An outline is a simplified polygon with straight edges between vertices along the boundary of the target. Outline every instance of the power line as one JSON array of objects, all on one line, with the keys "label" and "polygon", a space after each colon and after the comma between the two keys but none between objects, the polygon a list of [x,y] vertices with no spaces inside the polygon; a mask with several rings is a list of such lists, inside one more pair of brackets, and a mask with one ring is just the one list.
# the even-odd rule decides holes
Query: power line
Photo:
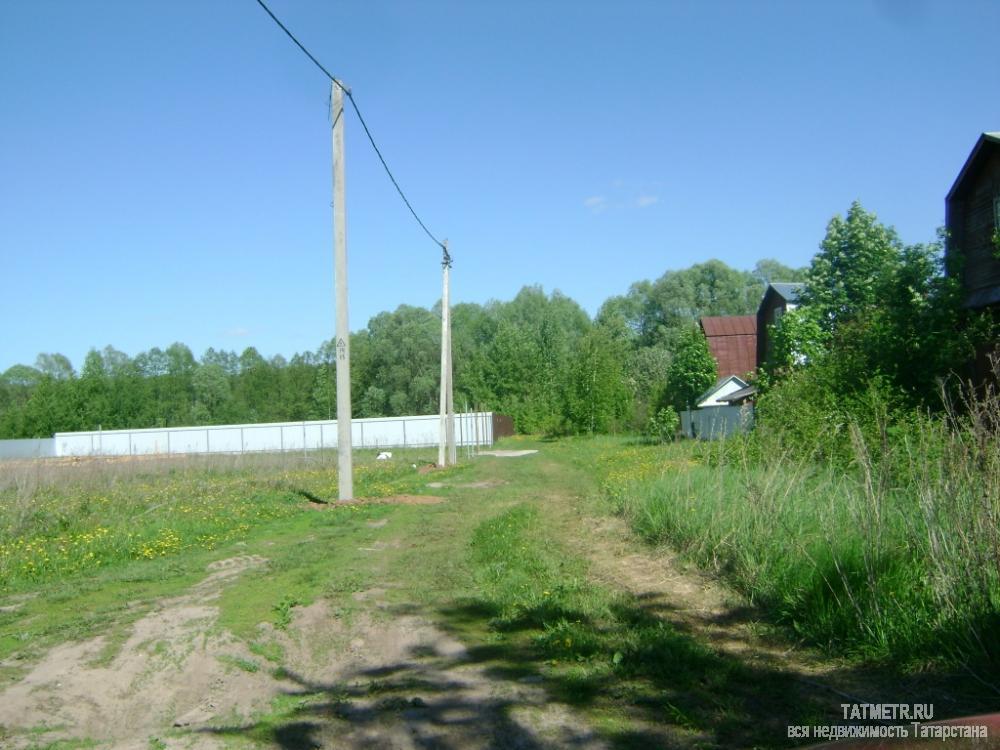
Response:
[{"label": "power line", "polygon": [[450,266],[451,260],[446,245],[435,237],[420,218],[414,209],[398,183],[376,143],[350,89],[346,87],[323,66],[274,14],[262,0],[255,0],[271,18],[328,79],[334,83],[344,92],[351,104],[373,149],[378,157],[387,175],[406,206],[419,225],[431,240],[443,250],[445,260]]},{"label": "power line", "polygon": [[346,94],[350,95],[348,91],[296,38],[273,13],[262,0],[257,0],[258,4],[263,8],[272,19],[288,36],[330,80],[336,82]]},{"label": "power line", "polygon": [[[447,249],[442,242],[433,235],[420,218],[415,211],[390,170],[382,154],[375,142],[369,129],[361,113],[350,90],[344,90],[354,110],[373,148],[384,168],[389,178],[399,194],[401,198],[417,222],[430,239],[444,251],[445,255],[449,257]],[[338,80],[337,84],[342,86]]]}]

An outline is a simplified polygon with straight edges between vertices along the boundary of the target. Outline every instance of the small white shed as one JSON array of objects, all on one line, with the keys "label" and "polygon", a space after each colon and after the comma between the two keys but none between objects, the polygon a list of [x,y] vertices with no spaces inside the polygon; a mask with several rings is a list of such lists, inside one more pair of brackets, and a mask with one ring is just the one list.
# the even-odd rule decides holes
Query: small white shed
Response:
[{"label": "small white shed", "polygon": [[748,387],[748,383],[734,375],[721,379],[707,391],[699,397],[696,403],[696,408],[702,408],[712,406],[729,406],[728,402],[720,399],[731,394]]}]

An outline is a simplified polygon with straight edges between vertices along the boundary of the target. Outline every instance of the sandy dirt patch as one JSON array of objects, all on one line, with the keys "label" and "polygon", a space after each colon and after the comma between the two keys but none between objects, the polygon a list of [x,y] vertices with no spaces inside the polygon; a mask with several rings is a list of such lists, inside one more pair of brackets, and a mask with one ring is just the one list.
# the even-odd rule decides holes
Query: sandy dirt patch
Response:
[{"label": "sandy dirt patch", "polygon": [[[101,658],[109,640],[104,637],[54,647],[23,679],[0,693],[0,745],[18,750],[63,739],[96,740],[101,748],[116,750],[149,750],[153,738],[170,749],[211,750],[228,746],[233,737],[246,736],[266,746],[304,748],[531,748],[550,746],[602,750],[607,746],[572,710],[551,702],[538,675],[518,678],[498,674],[489,662],[473,657],[462,643],[424,617],[386,601],[391,583],[352,594],[355,609],[348,614],[324,600],[293,609],[290,623],[283,629],[261,622],[254,640],[279,644],[284,655],[279,669],[252,654],[244,643],[214,627],[219,612],[213,602],[227,583],[266,564],[265,558],[247,555],[211,563],[207,577],[182,596],[164,600],[134,624],[122,647],[110,658]],[[295,699],[293,716],[273,725],[259,723],[279,695]],[[251,671],[237,667],[238,661],[259,666]],[[372,552],[396,542],[373,545]]]},{"label": "sandy dirt patch", "polygon": [[[257,556],[240,556],[209,565],[209,575],[184,596],[163,600],[132,626],[132,631],[110,659],[106,656],[110,643],[105,635],[78,643],[65,643],[51,650],[23,679],[0,692],[0,726],[17,732],[36,731],[35,736],[4,737],[4,747],[20,748],[61,739],[99,739],[114,748],[149,747],[149,739],[174,726],[189,726],[219,715],[245,715],[264,706],[281,686],[267,675],[253,674],[233,667],[234,660],[254,661],[246,646],[228,634],[213,629],[219,611],[212,603],[225,584],[249,569],[261,567],[267,560]],[[196,746],[215,747],[214,738]],[[37,733],[46,726],[53,731]]]},{"label": "sandy dirt patch", "polygon": [[525,449],[521,450],[503,450],[481,451],[479,455],[491,456],[505,458],[521,457],[538,453],[539,451],[535,449]]},{"label": "sandy dirt patch", "polygon": [[[406,750],[431,747],[452,748],[532,748],[550,746],[603,750],[607,745],[574,714],[563,706],[553,705],[539,682],[503,678],[472,658],[464,645],[420,615],[402,614],[384,600],[387,588],[378,587],[353,594],[354,601],[367,605],[363,611],[344,622],[324,600],[296,611],[287,632],[262,625],[262,637],[270,635],[281,643],[286,653],[286,675],[297,687],[291,692],[302,699],[302,709],[294,726],[297,747],[348,748],[396,748]],[[252,723],[236,728],[237,733],[256,731]]]},{"label": "sandy dirt patch", "polygon": [[445,498],[436,496],[424,495],[402,494],[383,498],[375,498],[361,501],[367,504],[411,505],[426,505],[439,504],[445,502]]}]

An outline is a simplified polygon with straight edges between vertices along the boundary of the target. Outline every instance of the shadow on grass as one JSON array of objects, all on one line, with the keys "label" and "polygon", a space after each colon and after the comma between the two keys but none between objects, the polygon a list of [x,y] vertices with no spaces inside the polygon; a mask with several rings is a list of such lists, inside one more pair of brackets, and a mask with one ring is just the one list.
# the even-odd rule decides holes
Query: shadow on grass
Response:
[{"label": "shadow on grass", "polygon": [[[789,747],[788,725],[838,723],[843,702],[937,703],[939,715],[948,712],[948,700],[929,675],[923,683],[875,688],[869,673],[847,669],[837,675],[837,684],[862,684],[857,697],[823,686],[821,677],[789,670],[777,653],[731,654],[708,647],[653,596],[617,599],[600,620],[550,602],[505,618],[492,602],[472,598],[427,612],[408,605],[388,611],[397,616],[418,614],[469,647],[450,656],[427,644],[415,645],[402,659],[350,671],[329,682],[315,681],[283,668],[277,675],[287,686],[271,713],[247,724],[206,728],[197,731],[225,737],[242,737],[288,750],[334,747],[499,748],[690,748]],[[741,606],[722,613],[705,613],[705,625],[752,621],[758,612]],[[950,714],[971,713],[973,704],[953,708]]]},{"label": "shadow on grass", "polygon": [[615,598],[604,617],[590,619],[549,604],[504,619],[491,603],[473,599],[438,612],[438,624],[458,637],[471,640],[485,625],[498,634],[516,634],[500,643],[470,649],[469,657],[496,679],[510,679],[540,674],[550,700],[588,712],[613,713],[626,718],[601,732],[613,747],[790,747],[803,742],[787,738],[789,725],[843,724],[843,703],[930,703],[936,705],[936,718],[943,719],[995,711],[997,692],[970,674],[927,665],[920,673],[905,675],[891,669],[848,663],[824,672],[809,668],[807,660],[788,660],[786,643],[754,649],[721,648],[732,636],[732,626],[747,626],[762,620],[761,610],[741,604],[720,612],[680,613],[656,593]]},{"label": "shadow on grass", "polygon": [[303,488],[295,487],[287,487],[290,491],[299,496],[302,497],[312,503],[325,505],[329,505],[330,501],[326,500]]},{"label": "shadow on grass", "polygon": [[[545,747],[785,747],[786,724],[803,719],[794,676],[773,669],[751,667],[712,651],[637,604],[618,604],[606,621],[598,622],[549,604],[505,621],[491,602],[470,599],[422,615],[470,647],[451,657],[423,644],[413,647],[402,659],[349,672],[330,682],[314,681],[284,668],[278,676],[287,684],[272,713],[244,725],[205,728],[198,731],[226,737],[241,737],[291,750],[326,747],[540,748]],[[599,734],[576,717],[580,710],[604,716]],[[553,627],[553,622],[568,623],[571,627]]]},{"label": "shadow on grass", "polygon": [[513,622],[497,628],[497,612],[488,613],[483,602],[468,602],[441,612],[442,625],[457,635],[477,630],[492,621],[495,632],[521,634],[504,643],[470,649],[469,657],[484,666],[487,674],[498,679],[515,679],[532,674],[541,675],[550,700],[575,708],[619,717],[601,733],[613,747],[630,748],[663,747],[788,747],[787,724],[801,722],[804,715],[815,719],[824,713],[824,704],[805,692],[795,675],[774,667],[749,663],[706,647],[691,634],[659,616],[665,613],[651,601],[621,598],[600,620],[586,619],[573,612],[555,612],[550,604],[541,612],[521,612]]},{"label": "shadow on grass", "polygon": [[345,747],[532,748],[550,747],[687,748],[789,747],[788,725],[838,723],[844,702],[899,703],[939,703],[940,716],[972,713],[969,702],[959,705],[931,679],[906,684],[872,678],[870,671],[844,666],[839,673],[816,677],[803,659],[790,660],[777,648],[750,646],[745,634],[761,613],[744,605],[720,612],[680,611],[659,591],[629,595],[594,584],[574,566],[572,555],[549,538],[535,508],[519,504],[479,524],[471,535],[468,554],[476,595],[425,608],[408,603],[382,609],[382,615],[431,623],[455,648],[443,648],[433,639],[414,644],[398,659],[368,654],[369,664],[319,681],[286,670],[280,675],[288,687],[269,714],[245,725],[201,730],[229,737],[243,736],[283,748]]},{"label": "shadow on grass", "polygon": [[[416,654],[397,663],[356,671],[333,683],[316,682],[286,671],[282,677],[289,685],[273,713],[249,724],[202,728],[197,732],[230,738],[239,737],[289,750],[308,750],[332,747],[363,748],[402,747],[459,749],[470,747],[520,748],[527,750],[552,746],[552,742],[543,742],[509,715],[517,708],[531,708],[531,703],[520,698],[495,696],[482,684],[449,677],[446,673],[456,665],[455,660]],[[571,733],[555,741],[560,746],[586,746],[588,737]]]}]

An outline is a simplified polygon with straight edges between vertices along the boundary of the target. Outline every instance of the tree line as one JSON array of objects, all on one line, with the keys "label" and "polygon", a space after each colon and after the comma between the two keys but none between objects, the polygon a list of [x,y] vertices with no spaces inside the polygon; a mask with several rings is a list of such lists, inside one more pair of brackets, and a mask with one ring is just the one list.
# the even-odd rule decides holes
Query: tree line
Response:
[{"label": "tree line", "polygon": [[[797,280],[803,273],[772,260],[759,261],[752,271],[737,270],[716,259],[684,269],[668,271],[654,281],[638,281],[623,295],[609,298],[592,320],[577,302],[557,291],[547,294],[538,286],[526,286],[512,300],[457,304],[452,309],[455,407],[479,406],[513,416],[517,430],[525,432],[576,433],[630,430],[642,427],[651,409],[664,399],[668,370],[677,353],[691,340],[699,316],[753,314],[768,280]],[[78,373],[66,356],[56,353],[40,353],[33,365],[16,364],[0,375],[0,438],[44,437],[60,431],[327,419],[335,417],[335,353],[332,341],[323,342],[315,351],[267,358],[251,346],[240,353],[210,348],[198,358],[182,342],[130,356],[110,346],[89,351]],[[351,334],[353,411],[356,417],[394,416],[438,411],[440,310],[404,305],[371,318],[366,328]]]},{"label": "tree line", "polygon": [[[716,377],[715,365],[696,323],[700,316],[754,314],[768,281],[802,281],[801,306],[783,317],[773,331],[774,353],[757,374],[759,420],[803,436],[804,447],[829,441],[849,419],[869,419],[874,391],[883,410],[935,409],[941,405],[941,383],[959,383],[977,346],[998,337],[994,320],[963,309],[957,272],[944,268],[943,235],[927,244],[904,245],[891,229],[855,202],[843,216],[834,216],[808,268],[792,268],[764,259],[748,272],[714,259],[632,284],[626,293],[607,299],[593,319],[570,297],[527,285],[511,300],[456,304],[452,309],[455,402],[457,409],[480,407],[511,415],[519,432],[566,434],[644,430],[671,436],[675,410],[686,408]],[[14,365],[0,376],[0,438],[43,437],[58,431],[330,419],[335,415],[335,350],[329,340],[312,352],[266,358],[251,346],[240,353],[208,349],[199,359],[181,342],[130,357],[110,346],[88,352],[79,373],[62,354],[41,353],[33,365]],[[351,334],[353,411],[357,418],[437,412],[439,392],[440,310],[404,305],[371,318],[366,328]]]}]

